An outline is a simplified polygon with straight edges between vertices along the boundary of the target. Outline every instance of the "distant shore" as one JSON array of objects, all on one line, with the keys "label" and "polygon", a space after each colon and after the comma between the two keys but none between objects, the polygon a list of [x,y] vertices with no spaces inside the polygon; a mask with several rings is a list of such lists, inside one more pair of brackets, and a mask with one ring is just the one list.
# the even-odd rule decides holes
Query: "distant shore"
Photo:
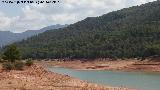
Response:
[{"label": "distant shore", "polygon": [[68,61],[58,60],[42,61],[44,63],[48,65],[48,66],[59,67],[69,68],[79,70],[102,70],[119,71],[134,71],[151,72],[160,72],[160,58],[158,58],[151,60],[152,59],[147,59],[142,61],[140,60],[134,59],[130,59],[120,60],[122,59],[114,60],[98,59],[86,61],[80,60],[75,59],[75,60]]}]

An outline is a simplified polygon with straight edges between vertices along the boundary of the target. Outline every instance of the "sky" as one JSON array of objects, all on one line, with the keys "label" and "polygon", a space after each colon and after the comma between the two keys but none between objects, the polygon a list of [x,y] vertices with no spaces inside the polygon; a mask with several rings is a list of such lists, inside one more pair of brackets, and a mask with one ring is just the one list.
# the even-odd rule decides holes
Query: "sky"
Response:
[{"label": "sky", "polygon": [[[27,30],[37,30],[46,26],[48,26],[58,24],[72,24],[76,22],[84,19],[88,17],[93,17],[100,16],[104,14],[108,13],[112,11],[120,10],[120,9],[129,7],[143,4],[148,2],[157,1],[155,0],[59,0],[59,2],[54,4],[53,3],[47,4],[46,3],[42,4],[35,4],[37,3],[31,4],[12,4],[2,3],[3,0],[0,0],[0,31],[4,31],[19,32],[23,32]],[[12,0],[14,1],[18,1],[18,0]],[[37,0],[32,0],[35,1],[39,1]],[[19,1],[23,1],[24,0],[20,0]],[[46,1],[48,0],[44,0],[42,1]],[[40,1],[42,0],[38,0]]]}]

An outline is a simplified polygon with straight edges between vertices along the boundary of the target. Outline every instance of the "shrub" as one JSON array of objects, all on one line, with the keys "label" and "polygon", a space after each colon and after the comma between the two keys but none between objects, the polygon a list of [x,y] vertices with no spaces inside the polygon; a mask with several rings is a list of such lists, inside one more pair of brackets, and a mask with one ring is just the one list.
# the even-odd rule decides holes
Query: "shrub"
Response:
[{"label": "shrub", "polygon": [[0,58],[0,63],[3,63],[3,59]]},{"label": "shrub", "polygon": [[5,60],[8,60],[8,62],[12,62],[12,63],[16,61],[17,60],[19,60],[21,56],[20,55],[19,49],[14,45],[10,45],[3,54],[2,56],[4,57],[1,57]]},{"label": "shrub", "polygon": [[26,61],[26,65],[29,66],[33,65],[33,60],[29,59]]},{"label": "shrub", "polygon": [[24,66],[24,63],[22,61],[18,61],[14,63],[15,69],[18,70],[23,70]]},{"label": "shrub", "polygon": [[14,64],[9,62],[5,63],[3,63],[2,67],[4,67],[2,68],[6,70],[10,70],[14,69]]}]

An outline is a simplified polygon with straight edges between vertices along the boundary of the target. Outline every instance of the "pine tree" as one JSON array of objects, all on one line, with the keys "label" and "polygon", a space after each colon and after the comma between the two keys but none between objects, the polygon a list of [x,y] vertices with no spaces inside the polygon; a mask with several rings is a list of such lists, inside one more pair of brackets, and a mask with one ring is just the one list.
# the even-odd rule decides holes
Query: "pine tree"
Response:
[{"label": "pine tree", "polygon": [[1,57],[5,60],[8,60],[10,62],[15,62],[15,61],[20,59],[20,53],[17,47],[15,46],[17,45],[10,45],[3,54],[3,57]]}]

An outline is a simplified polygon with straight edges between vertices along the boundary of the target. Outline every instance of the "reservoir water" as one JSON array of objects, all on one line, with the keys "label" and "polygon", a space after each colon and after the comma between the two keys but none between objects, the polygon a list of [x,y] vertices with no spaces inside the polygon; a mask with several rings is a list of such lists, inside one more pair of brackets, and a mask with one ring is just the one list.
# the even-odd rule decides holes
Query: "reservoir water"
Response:
[{"label": "reservoir water", "polygon": [[61,74],[69,75],[69,76],[81,79],[81,80],[85,80],[89,82],[105,85],[107,85],[117,87],[125,87],[134,88],[140,90],[160,90],[160,73],[150,72],[130,72],[114,71],[85,71],[69,69],[65,68],[53,67],[49,67],[48,70],[54,72]]}]

